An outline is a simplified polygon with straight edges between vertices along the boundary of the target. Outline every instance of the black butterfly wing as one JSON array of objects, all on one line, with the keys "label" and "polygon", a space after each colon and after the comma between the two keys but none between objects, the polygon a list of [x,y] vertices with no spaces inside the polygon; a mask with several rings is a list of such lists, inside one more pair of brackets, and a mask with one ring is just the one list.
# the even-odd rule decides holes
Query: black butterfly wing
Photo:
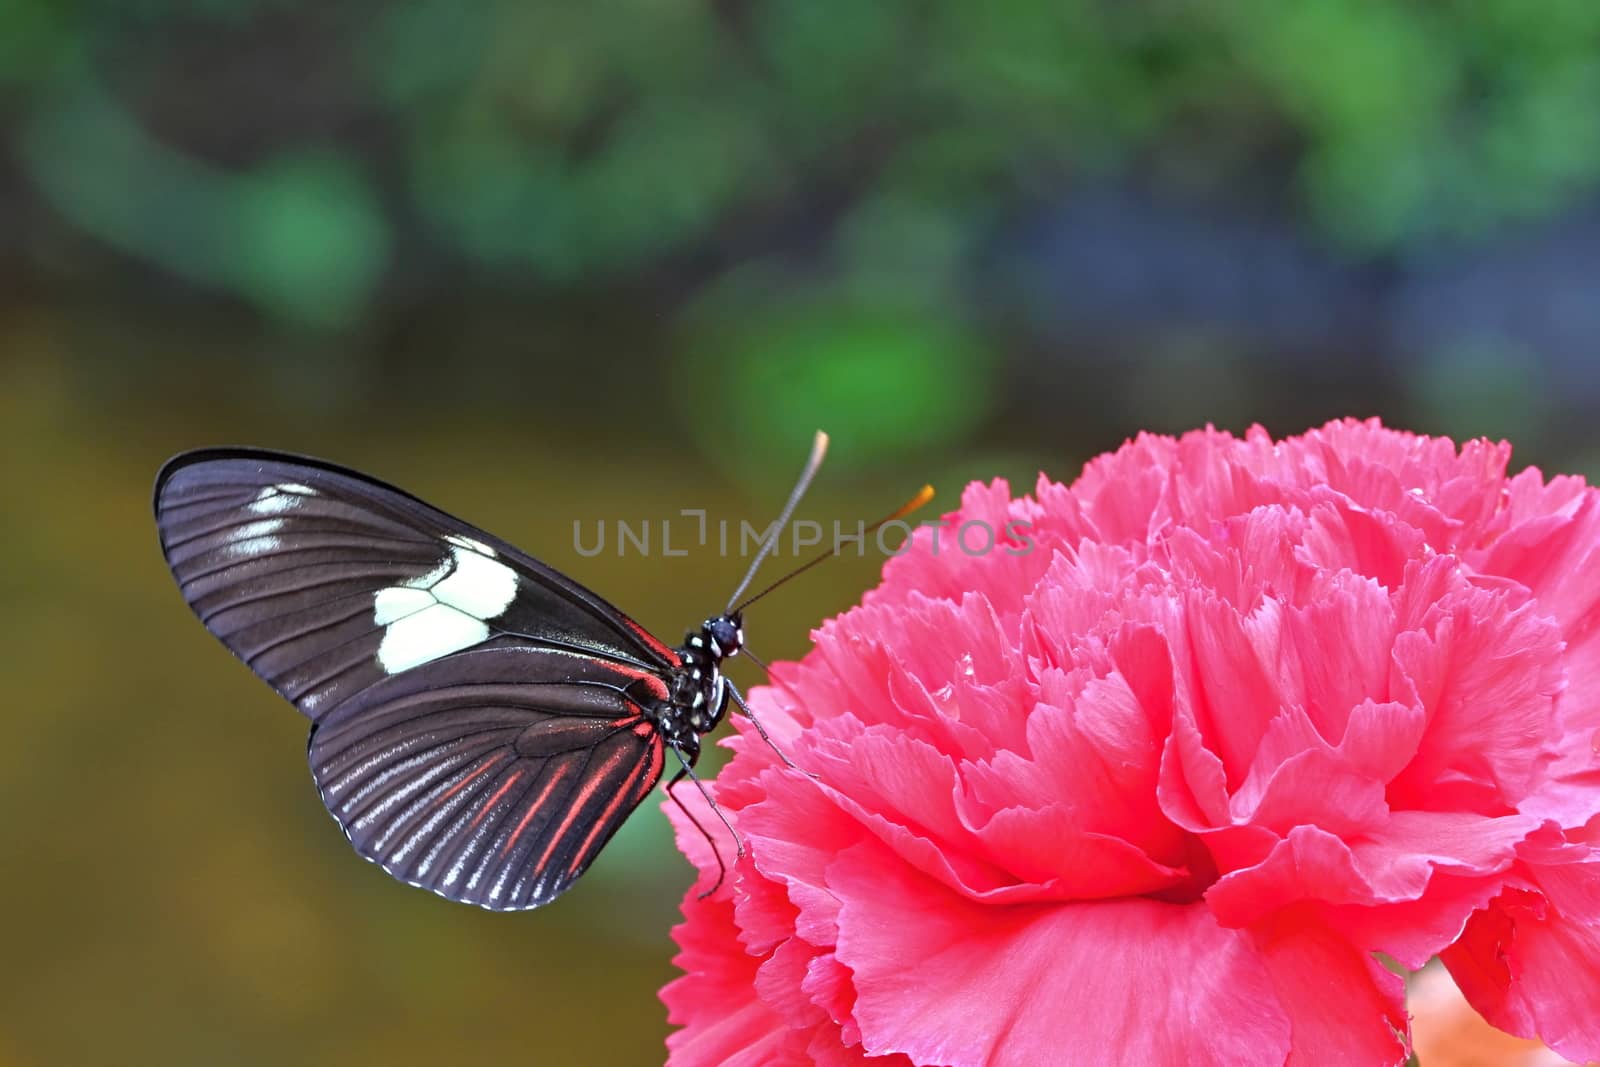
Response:
[{"label": "black butterfly wing", "polygon": [[680,664],[678,656],[605,601],[516,548],[391,486],[341,467],[295,456],[252,450],[212,450],[179,455],[157,476],[155,510],[163,551],[185,599],[212,633],[314,722],[308,753],[322,799],[359,851],[397,877],[455,899],[502,911],[539,906],[568,888],[661,776],[664,746],[656,724],[642,710],[667,696],[665,673]]},{"label": "black butterfly wing", "polygon": [[586,589],[512,546],[385,483],[332,464],[273,452],[237,449],[189,452],[169,462],[157,478],[155,509],[164,554],[187,602],[210,631],[266,681],[313,720],[385,678],[476,646],[521,644],[589,653],[658,672],[679,664],[677,656],[617,609]]},{"label": "black butterfly wing", "polygon": [[358,851],[397,878],[455,900],[495,910],[522,910],[547,903],[569,888],[660,778],[665,755],[661,735],[631,696],[644,672],[597,658],[554,649],[505,647],[473,649],[383,680],[333,709],[313,727],[308,756],[322,798]]}]

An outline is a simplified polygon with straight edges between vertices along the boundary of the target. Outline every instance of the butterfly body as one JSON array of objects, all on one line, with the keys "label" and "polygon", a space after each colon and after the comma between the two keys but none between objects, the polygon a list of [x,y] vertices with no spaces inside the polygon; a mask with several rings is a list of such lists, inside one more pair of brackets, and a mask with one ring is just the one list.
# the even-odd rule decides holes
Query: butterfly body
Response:
[{"label": "butterfly body", "polygon": [[677,653],[682,665],[670,677],[668,700],[657,706],[657,720],[666,744],[678,747],[692,767],[698,756],[701,736],[715,730],[725,715],[730,694],[721,668],[724,660],[737,655],[743,643],[742,621],[737,614],[725,614],[706,621],[698,631],[691,631]]},{"label": "butterfly body", "polygon": [[744,643],[737,609],[708,619],[673,650],[590,590],[510,545],[386,483],[324,461],[248,448],[190,452],[169,461],[156,480],[155,512],[164,555],[187,603],[215,637],[312,722],[307,754],[320,797],[358,851],[397,878],[455,900],[500,911],[545,905],[569,888],[661,778],[670,749],[688,770],[699,754],[701,738],[722,722],[731,691],[721,667]]}]

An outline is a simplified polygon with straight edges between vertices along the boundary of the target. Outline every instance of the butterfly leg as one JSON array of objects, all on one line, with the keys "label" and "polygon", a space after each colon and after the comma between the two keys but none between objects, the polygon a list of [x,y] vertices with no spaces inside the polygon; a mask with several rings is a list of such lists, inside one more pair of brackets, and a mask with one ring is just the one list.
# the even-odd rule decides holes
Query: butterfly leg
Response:
[{"label": "butterfly leg", "polygon": [[797,766],[773,741],[758,718],[754,715],[744,699],[742,694],[731,679],[723,678],[730,696],[746,717],[756,728],[760,736],[780,758],[786,766],[792,769],[799,770]]},{"label": "butterfly leg", "polygon": [[706,789],[703,783],[694,773],[690,764],[675,746],[671,746],[682,764],[680,771],[670,780],[666,788],[668,796],[707,840],[718,863],[719,870],[717,878],[710,888],[698,895],[697,899],[704,899],[717,891],[725,879],[727,869],[714,838],[693,813],[674,794],[673,789],[686,777],[692,781],[733,838],[736,845],[736,862],[745,855],[742,840],[721,809]]}]

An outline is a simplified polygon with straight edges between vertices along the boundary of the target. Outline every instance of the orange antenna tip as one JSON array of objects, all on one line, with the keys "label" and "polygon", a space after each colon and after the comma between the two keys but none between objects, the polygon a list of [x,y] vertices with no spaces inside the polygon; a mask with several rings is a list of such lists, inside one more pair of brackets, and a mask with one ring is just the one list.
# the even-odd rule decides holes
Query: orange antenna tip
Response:
[{"label": "orange antenna tip", "polygon": [[913,497],[883,521],[886,522],[901,518],[921,508],[931,501],[935,495],[935,489],[930,485],[925,485]]}]

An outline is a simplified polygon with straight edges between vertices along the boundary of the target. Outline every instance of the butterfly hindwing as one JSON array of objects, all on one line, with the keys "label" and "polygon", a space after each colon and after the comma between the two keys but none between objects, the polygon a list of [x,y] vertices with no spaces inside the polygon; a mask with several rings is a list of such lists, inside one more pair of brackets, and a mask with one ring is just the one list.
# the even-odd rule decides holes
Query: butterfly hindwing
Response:
[{"label": "butterfly hindwing", "polygon": [[571,885],[660,778],[665,754],[660,734],[635,701],[639,693],[657,693],[660,679],[633,668],[557,650],[507,647],[475,649],[442,659],[425,671],[406,672],[387,679],[334,709],[313,729],[308,755],[322,798],[357,850],[397,878],[456,900],[499,911],[544,905]]},{"label": "butterfly hindwing", "polygon": [[571,649],[659,671],[677,664],[676,655],[604,600],[514,547],[385,483],[330,464],[271,452],[216,450],[184,454],[169,462],[157,479],[155,508],[164,553],[186,600],[210,631],[278,691],[313,719],[385,678],[485,643]]}]

